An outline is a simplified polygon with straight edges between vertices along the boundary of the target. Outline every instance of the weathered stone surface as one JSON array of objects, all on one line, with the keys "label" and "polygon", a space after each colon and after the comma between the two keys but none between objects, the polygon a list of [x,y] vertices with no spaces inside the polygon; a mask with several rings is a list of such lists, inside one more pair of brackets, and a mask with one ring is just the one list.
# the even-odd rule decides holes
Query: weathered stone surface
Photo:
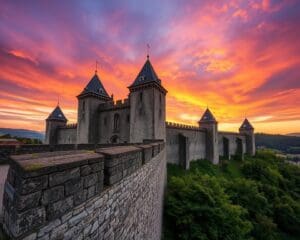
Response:
[{"label": "weathered stone surface", "polygon": [[76,193],[80,191],[82,191],[83,187],[83,179],[77,178],[69,180],[65,184],[65,192],[66,196],[68,196],[72,194]]},{"label": "weathered stone surface", "polygon": [[59,217],[65,213],[69,211],[73,208],[73,196],[72,196],[65,199],[58,201],[54,203],[49,204],[48,208],[47,209],[47,219],[51,220]]},{"label": "weathered stone surface", "polygon": [[37,192],[32,193],[25,195],[16,195],[15,200],[16,205],[18,210],[21,211],[23,211],[32,208],[36,207],[40,204],[39,203],[41,196],[41,191],[39,191]]},{"label": "weathered stone surface", "polygon": [[69,221],[69,226],[72,227],[76,225],[81,221],[88,215],[86,211],[84,209],[82,212],[72,217]]},{"label": "weathered stone surface", "polygon": [[43,192],[42,203],[44,205],[48,205],[50,203],[55,202],[59,200],[64,198],[64,187],[62,186],[57,186],[46,190]]},{"label": "weathered stone surface", "polygon": [[26,194],[42,190],[47,188],[48,184],[48,177],[47,175],[43,175],[43,176],[36,177],[23,179],[22,180],[20,179],[18,184],[15,188],[21,191],[21,194]]},{"label": "weathered stone surface", "polygon": [[38,226],[40,226],[45,222],[46,218],[46,214],[45,209],[41,207],[42,208],[38,208],[30,209],[22,213],[12,215],[11,222],[10,230],[13,236],[17,237],[28,231],[28,230]]},{"label": "weathered stone surface", "polygon": [[74,194],[74,205],[76,206],[84,202],[87,198],[87,189],[83,189],[85,190],[82,190]]},{"label": "weathered stone surface", "polygon": [[[94,166],[89,170],[82,168],[84,165],[76,168],[75,174],[72,169],[49,173],[49,184],[46,188],[41,190],[43,195],[44,200],[38,203],[43,204],[47,203],[43,209],[42,222],[32,213],[28,212],[29,217],[18,215],[12,220],[5,220],[7,223],[22,219],[27,219],[26,225],[28,229],[22,229],[23,232],[19,234],[25,237],[35,233],[35,239],[107,239],[151,239],[156,240],[160,239],[161,225],[162,200],[166,168],[165,155],[164,151],[160,153],[146,164],[140,168],[142,160],[142,153],[139,148],[138,152],[133,152],[124,154],[118,153],[117,157],[118,161],[121,165],[117,170],[123,170],[120,172],[103,170],[100,165]],[[8,198],[7,202],[4,209],[4,220],[12,217],[10,205],[12,204]],[[103,190],[103,178],[108,172],[115,175],[109,175],[110,179],[115,182]],[[29,219],[39,224],[36,229],[33,224],[28,224]],[[96,160],[85,162],[88,164],[97,164]],[[10,229],[14,228],[10,225],[5,227]],[[72,176],[63,176],[62,173],[67,174]],[[82,185],[75,186],[82,181]],[[57,188],[58,194],[53,190]]]},{"label": "weathered stone surface", "polygon": [[37,236],[40,237],[44,236],[45,235],[57,227],[61,225],[61,220],[59,219],[57,219],[49,223],[44,227],[40,229]]},{"label": "weathered stone surface", "polygon": [[80,177],[80,168],[73,168],[75,169],[71,169],[60,172],[53,173],[49,175],[49,183],[50,187],[64,183],[68,181],[68,180],[75,179]]},{"label": "weathered stone surface", "polygon": [[93,172],[92,169],[91,165],[85,165],[80,168],[81,174],[81,176],[86,176]]},{"label": "weathered stone surface", "polygon": [[83,177],[84,184],[84,188],[87,188],[91,186],[96,184],[97,182],[97,175],[98,174],[94,173],[93,174]]}]

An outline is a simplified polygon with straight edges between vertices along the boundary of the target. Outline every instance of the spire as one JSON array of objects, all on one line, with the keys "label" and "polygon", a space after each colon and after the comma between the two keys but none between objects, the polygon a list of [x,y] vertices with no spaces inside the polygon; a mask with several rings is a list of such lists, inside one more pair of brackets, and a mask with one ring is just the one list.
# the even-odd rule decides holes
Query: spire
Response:
[{"label": "spire", "polygon": [[206,110],[199,121],[199,123],[210,122],[215,123],[217,122],[215,118],[209,109],[208,107]]},{"label": "spire", "polygon": [[247,118],[246,117],[239,129],[240,131],[243,130],[254,130],[253,126],[251,125]]},{"label": "spire", "polygon": [[134,87],[140,85],[152,82],[155,82],[161,85],[161,82],[156,73],[149,59],[149,55],[147,55],[147,59],[141,70],[133,83],[132,83],[130,87]]},{"label": "spire", "polygon": [[92,78],[81,93],[80,94],[79,96],[86,95],[86,94],[90,94],[98,96],[103,96],[101,97],[109,98],[109,96],[99,78],[97,72],[97,68],[94,75]]},{"label": "spire", "polygon": [[60,107],[59,106],[58,104],[56,107],[48,117],[47,120],[54,120],[67,122],[67,119],[63,113]]}]

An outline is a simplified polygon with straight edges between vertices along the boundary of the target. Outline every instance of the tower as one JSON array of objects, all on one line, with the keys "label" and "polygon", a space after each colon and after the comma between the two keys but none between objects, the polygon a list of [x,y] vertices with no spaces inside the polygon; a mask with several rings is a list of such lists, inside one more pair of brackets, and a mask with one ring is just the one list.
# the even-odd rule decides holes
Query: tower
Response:
[{"label": "tower", "polygon": [[218,124],[215,118],[209,109],[207,108],[203,115],[198,123],[200,128],[206,129],[206,158],[214,164],[218,164],[219,162],[218,140]]},{"label": "tower", "polygon": [[98,110],[99,104],[104,103],[111,100],[111,99],[105,89],[98,76],[96,70],[95,74],[81,93],[77,96],[78,102],[78,114],[77,137],[77,144],[86,143],[97,143],[98,123],[97,124],[98,114]]},{"label": "tower", "polygon": [[240,133],[245,135],[246,137],[246,154],[247,154],[251,156],[255,155],[256,150],[255,147],[255,140],[254,129],[252,125],[250,123],[247,118],[246,118],[243,122],[239,129],[239,131]]},{"label": "tower", "polygon": [[130,142],[141,142],[145,139],[166,139],[165,125],[166,113],[166,104],[165,99],[167,91],[162,85],[161,82],[153,68],[148,55],[147,59],[141,70],[136,78],[132,84],[128,87],[130,92],[129,96],[130,102]]},{"label": "tower", "polygon": [[67,122],[67,120],[58,104],[56,107],[48,117],[46,120],[45,142],[45,144],[49,144],[54,145],[52,144],[57,144],[57,128],[61,126],[65,126]]}]

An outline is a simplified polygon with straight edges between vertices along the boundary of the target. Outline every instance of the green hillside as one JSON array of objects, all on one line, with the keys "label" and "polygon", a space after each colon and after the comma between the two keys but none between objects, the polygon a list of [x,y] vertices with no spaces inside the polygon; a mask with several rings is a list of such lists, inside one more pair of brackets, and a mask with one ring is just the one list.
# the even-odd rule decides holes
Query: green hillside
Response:
[{"label": "green hillside", "polygon": [[230,240],[255,239],[267,240],[278,239],[293,240],[300,239],[300,167],[286,163],[269,151],[265,150],[259,152],[255,157],[240,161],[224,161],[217,167],[206,161],[192,162],[190,171],[185,171],[174,165],[168,165],[168,172],[167,189],[165,197],[164,226],[164,240],[194,239],[209,240],[226,239]]}]

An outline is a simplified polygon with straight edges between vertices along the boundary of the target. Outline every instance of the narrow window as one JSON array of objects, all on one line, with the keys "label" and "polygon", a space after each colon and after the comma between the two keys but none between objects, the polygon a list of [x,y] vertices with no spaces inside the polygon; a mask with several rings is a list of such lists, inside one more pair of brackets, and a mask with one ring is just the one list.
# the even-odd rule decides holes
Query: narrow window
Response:
[{"label": "narrow window", "polygon": [[128,113],[127,117],[127,121],[129,124],[130,120],[130,115]]},{"label": "narrow window", "polygon": [[139,97],[140,98],[140,102],[144,101],[143,100],[143,93],[141,91]]},{"label": "narrow window", "polygon": [[119,131],[120,125],[120,118],[119,114],[115,114],[114,117],[114,131]]},{"label": "narrow window", "polygon": [[82,104],[82,110],[85,111],[85,101],[83,101]]},{"label": "narrow window", "polygon": [[108,125],[107,124],[107,117],[104,117],[104,126]]}]

